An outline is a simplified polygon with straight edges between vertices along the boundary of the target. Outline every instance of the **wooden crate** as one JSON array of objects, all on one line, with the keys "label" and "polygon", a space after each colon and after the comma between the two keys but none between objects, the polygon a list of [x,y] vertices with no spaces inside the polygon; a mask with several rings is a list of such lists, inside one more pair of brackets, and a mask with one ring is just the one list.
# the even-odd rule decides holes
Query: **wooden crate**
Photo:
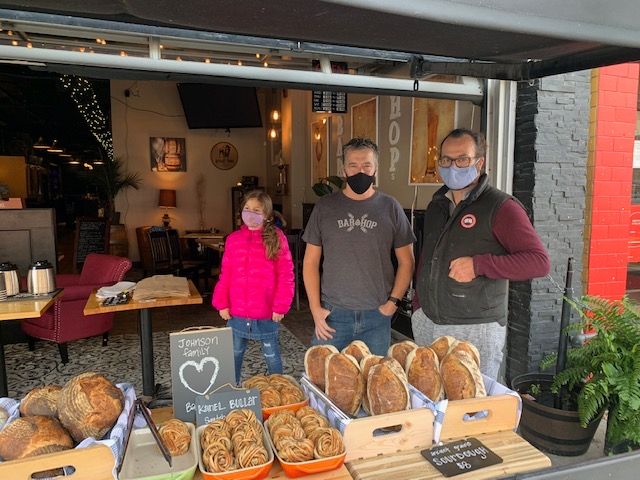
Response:
[{"label": "wooden crate", "polygon": [[76,469],[72,476],[73,480],[113,480],[114,457],[110,449],[103,445],[95,445],[85,448],[74,449],[23,459],[4,462],[0,463],[0,479],[23,480],[30,480],[34,473],[71,466]]}]

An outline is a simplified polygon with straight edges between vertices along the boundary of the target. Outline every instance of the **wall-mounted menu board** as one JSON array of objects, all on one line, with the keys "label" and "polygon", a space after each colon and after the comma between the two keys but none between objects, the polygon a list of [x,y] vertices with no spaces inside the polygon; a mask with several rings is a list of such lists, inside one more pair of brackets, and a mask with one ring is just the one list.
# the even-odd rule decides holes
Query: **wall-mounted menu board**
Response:
[{"label": "wall-mounted menu board", "polygon": [[345,92],[325,91],[314,91],[312,93],[312,111],[315,112],[338,113],[346,113],[347,105],[347,95]]},{"label": "wall-mounted menu board", "polygon": [[109,253],[109,234],[110,232],[109,223],[106,219],[98,218],[78,218],[76,222],[75,248],[74,251],[74,265],[77,271],[80,271],[87,255],[91,253]]}]

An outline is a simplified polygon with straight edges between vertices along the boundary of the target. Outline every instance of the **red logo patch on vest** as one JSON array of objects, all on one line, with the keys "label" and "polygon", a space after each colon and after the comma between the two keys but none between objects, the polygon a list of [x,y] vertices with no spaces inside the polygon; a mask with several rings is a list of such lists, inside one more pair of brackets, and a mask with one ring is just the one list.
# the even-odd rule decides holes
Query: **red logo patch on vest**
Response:
[{"label": "red logo patch on vest", "polygon": [[474,227],[477,221],[475,215],[471,214],[465,214],[461,219],[460,224],[463,228],[467,228],[468,229]]}]

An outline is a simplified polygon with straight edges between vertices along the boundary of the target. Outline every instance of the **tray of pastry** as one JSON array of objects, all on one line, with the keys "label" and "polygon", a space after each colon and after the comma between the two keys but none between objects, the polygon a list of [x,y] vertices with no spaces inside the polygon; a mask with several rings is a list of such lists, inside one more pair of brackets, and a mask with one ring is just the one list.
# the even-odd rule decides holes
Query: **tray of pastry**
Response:
[{"label": "tray of pastry", "polygon": [[239,409],[232,411],[223,418],[210,422],[206,425],[199,426],[196,430],[196,437],[199,469],[204,480],[260,480],[268,476],[274,461],[274,456],[269,444],[268,436],[262,424],[251,410],[245,409]]},{"label": "tray of pastry", "polygon": [[174,419],[166,422],[159,427],[159,433],[171,455],[171,465],[166,461],[152,433],[150,428],[141,428],[132,431],[126,451],[121,472],[119,476],[120,480],[144,480],[148,479],[159,480],[189,480],[193,478],[198,464],[198,452],[195,433],[195,428],[193,424]]},{"label": "tray of pastry", "polygon": [[341,433],[336,429],[330,426],[328,420],[311,407],[305,406],[295,412],[283,411],[273,414],[265,422],[269,443],[283,470],[288,477],[293,478],[329,471],[339,468],[344,462],[346,451]]},{"label": "tray of pastry", "polygon": [[296,411],[308,404],[308,399],[300,385],[294,377],[284,374],[273,374],[269,375],[256,375],[244,381],[242,384],[244,388],[255,388],[259,390],[262,408],[263,420],[266,420],[272,414],[282,411]]}]

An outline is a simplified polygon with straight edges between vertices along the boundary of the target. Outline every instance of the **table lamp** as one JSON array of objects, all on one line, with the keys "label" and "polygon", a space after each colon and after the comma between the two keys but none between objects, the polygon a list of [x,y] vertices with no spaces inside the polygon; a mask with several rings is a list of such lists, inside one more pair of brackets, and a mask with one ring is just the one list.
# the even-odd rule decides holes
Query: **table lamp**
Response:
[{"label": "table lamp", "polygon": [[165,209],[165,213],[162,217],[162,223],[165,228],[170,228],[170,217],[168,214],[168,208],[176,208],[176,190],[168,189],[161,189],[159,192],[158,206]]}]

